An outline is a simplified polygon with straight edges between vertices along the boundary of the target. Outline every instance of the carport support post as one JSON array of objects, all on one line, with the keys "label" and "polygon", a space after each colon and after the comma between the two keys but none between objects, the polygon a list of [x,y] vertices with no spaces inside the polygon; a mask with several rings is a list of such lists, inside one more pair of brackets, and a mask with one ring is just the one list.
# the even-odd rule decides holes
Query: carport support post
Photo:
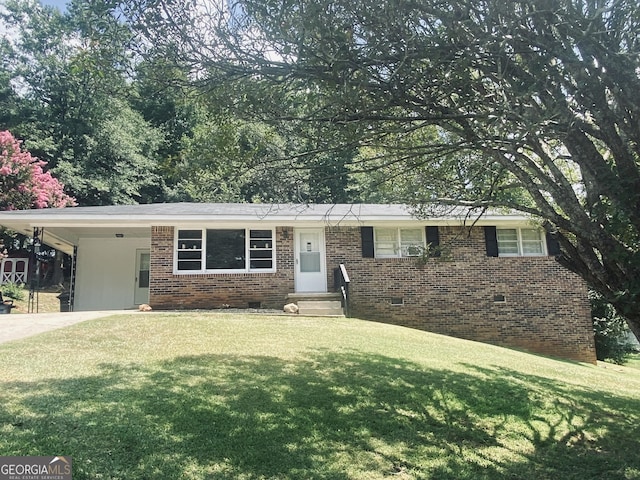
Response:
[{"label": "carport support post", "polygon": [[74,245],[71,267],[70,278],[68,307],[68,311],[70,312],[74,311],[75,288],[76,284],[76,272],[77,260],[78,246]]},{"label": "carport support post", "polygon": [[38,313],[38,296],[40,277],[40,267],[39,256],[41,241],[41,236],[43,232],[43,228],[34,227],[34,231],[32,239],[32,256],[30,264],[29,280],[30,290],[29,288],[28,311],[31,313]]}]

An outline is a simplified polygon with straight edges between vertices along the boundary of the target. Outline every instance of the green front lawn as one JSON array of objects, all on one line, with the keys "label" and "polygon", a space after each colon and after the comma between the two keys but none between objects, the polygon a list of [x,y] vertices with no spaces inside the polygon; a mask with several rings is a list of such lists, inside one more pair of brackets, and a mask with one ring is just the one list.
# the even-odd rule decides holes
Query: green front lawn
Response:
[{"label": "green front lawn", "polygon": [[640,354],[634,354],[629,357],[628,357],[627,361],[624,365],[630,368],[634,368],[640,370]]},{"label": "green front lawn", "polygon": [[382,324],[354,320],[213,313],[191,314],[152,313],[105,318],[0,346],[0,455],[72,455],[75,479],[421,479],[640,479],[640,370],[612,365],[594,366],[549,359],[500,348]]}]

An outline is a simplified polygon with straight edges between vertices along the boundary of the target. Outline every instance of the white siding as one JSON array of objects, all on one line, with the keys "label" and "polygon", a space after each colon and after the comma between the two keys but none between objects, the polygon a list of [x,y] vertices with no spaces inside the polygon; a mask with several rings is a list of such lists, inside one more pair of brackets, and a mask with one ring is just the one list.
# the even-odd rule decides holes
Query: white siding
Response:
[{"label": "white siding", "polygon": [[134,308],[134,294],[136,271],[136,249],[150,248],[150,239],[136,238],[84,238],[79,241],[78,249],[76,289],[74,310],[113,310]]}]

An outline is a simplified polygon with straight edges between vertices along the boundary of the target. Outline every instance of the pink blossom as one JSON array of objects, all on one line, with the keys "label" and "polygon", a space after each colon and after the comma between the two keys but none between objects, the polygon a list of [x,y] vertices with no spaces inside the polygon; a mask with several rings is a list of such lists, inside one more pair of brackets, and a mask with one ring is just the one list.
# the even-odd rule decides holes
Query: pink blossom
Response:
[{"label": "pink blossom", "polygon": [[[59,207],[72,206],[76,204],[75,199],[64,192],[64,185],[52,176],[50,172],[44,170],[47,163],[34,157],[27,151],[22,151],[20,142],[8,131],[0,131],[0,148],[2,152],[0,156],[0,209],[8,210],[19,209]],[[16,199],[16,192],[19,194]]]}]

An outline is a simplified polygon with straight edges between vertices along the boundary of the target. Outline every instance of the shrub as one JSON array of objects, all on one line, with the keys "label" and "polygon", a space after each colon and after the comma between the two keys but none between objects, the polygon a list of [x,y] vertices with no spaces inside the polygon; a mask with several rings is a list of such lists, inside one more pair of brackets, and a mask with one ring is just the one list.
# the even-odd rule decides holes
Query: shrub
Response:
[{"label": "shrub", "polygon": [[614,307],[595,292],[590,292],[589,296],[591,301],[593,325],[594,329],[597,360],[609,360],[617,364],[624,364],[627,360],[629,355],[636,352],[636,348],[629,342],[629,330],[624,319],[618,315]]},{"label": "shrub", "polygon": [[23,285],[19,283],[10,282],[4,284],[0,287],[3,297],[7,297],[16,300],[24,300],[25,296],[25,291]]}]

